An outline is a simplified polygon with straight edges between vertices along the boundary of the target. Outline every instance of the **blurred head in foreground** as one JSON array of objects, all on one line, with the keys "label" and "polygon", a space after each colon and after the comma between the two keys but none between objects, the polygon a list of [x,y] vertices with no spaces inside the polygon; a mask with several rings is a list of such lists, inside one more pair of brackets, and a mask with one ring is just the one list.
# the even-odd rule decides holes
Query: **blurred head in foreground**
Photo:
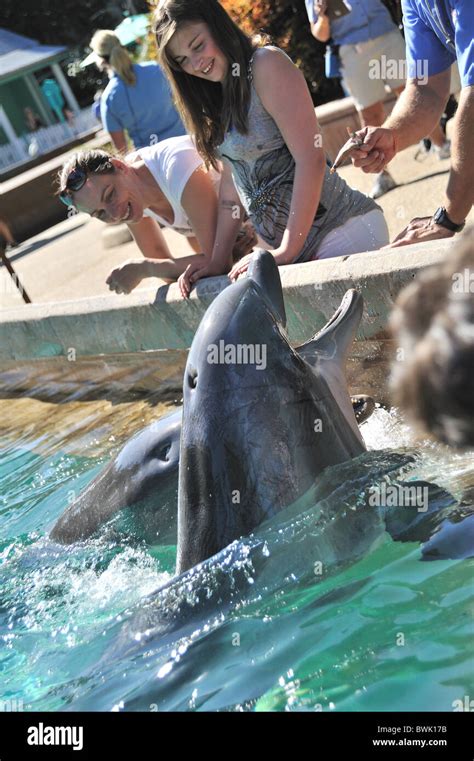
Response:
[{"label": "blurred head in foreground", "polygon": [[457,448],[474,447],[474,229],[472,225],[458,241],[446,261],[422,271],[413,283],[400,293],[391,316],[390,326],[399,346],[398,359],[392,366],[391,386],[394,403],[402,410],[418,432],[428,434],[440,441]]}]

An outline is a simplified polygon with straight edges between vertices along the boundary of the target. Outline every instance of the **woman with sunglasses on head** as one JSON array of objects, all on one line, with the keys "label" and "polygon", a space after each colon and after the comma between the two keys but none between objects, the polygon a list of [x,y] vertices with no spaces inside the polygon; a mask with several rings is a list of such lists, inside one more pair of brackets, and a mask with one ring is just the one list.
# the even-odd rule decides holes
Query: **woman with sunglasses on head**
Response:
[{"label": "woman with sunglasses on head", "polygon": [[110,80],[100,99],[102,124],[109,134],[116,150],[123,153],[127,150],[126,130],[135,148],[140,148],[168,138],[185,134],[184,126],[173,104],[168,83],[160,67],[154,62],[134,63],[114,32],[109,30],[98,30],[89,44],[96,56],[98,68],[108,74]]},{"label": "woman with sunglasses on head", "polygon": [[[128,261],[112,271],[107,280],[110,289],[120,293],[129,293],[146,277],[156,277],[167,280],[176,280],[185,270],[189,264],[197,259],[206,261],[213,249],[217,215],[217,198],[220,174],[212,168],[208,172],[188,135],[169,139],[132,153],[123,158],[115,157],[102,150],[84,151],[74,154],[61,169],[58,179],[60,201],[111,225],[126,222],[145,259]],[[160,226],[169,227],[185,236],[196,254],[174,259]],[[234,258],[245,255],[257,240],[249,224],[242,225],[233,252]],[[181,288],[183,297],[188,294]]]},{"label": "woman with sunglasses on head", "polygon": [[271,250],[279,265],[350,254],[379,248],[389,242],[388,231],[382,211],[373,200],[352,189],[336,174],[330,174],[321,142],[319,128],[308,88],[301,73],[284,52],[272,46],[260,47],[239,29],[216,0],[163,0],[155,13],[155,28],[160,62],[170,81],[178,108],[189,133],[194,135],[197,147],[207,164],[215,166],[219,159],[223,162],[216,235],[213,252],[204,265],[194,261],[180,280],[187,293],[199,277],[229,272],[232,280],[247,270],[250,255],[233,266],[229,255],[239,224],[235,208],[245,209],[255,230]]}]

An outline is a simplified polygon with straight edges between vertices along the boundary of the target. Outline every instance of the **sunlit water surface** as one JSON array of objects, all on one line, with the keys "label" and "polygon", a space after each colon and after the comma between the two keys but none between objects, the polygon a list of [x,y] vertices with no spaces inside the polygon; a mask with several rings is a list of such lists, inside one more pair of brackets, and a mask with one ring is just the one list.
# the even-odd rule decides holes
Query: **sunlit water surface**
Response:
[{"label": "sunlit water surface", "polygon": [[[1,700],[21,700],[25,710],[314,710],[351,711],[452,710],[453,702],[473,693],[473,568],[471,560],[422,561],[419,542],[395,542],[384,531],[360,558],[318,575],[311,544],[318,541],[318,504],[309,507],[302,516],[281,514],[257,535],[267,565],[264,582],[254,576],[251,565],[236,589],[231,606],[208,606],[186,633],[141,644],[139,632],[131,650],[116,648],[124,622],[143,608],[144,598],[173,577],[176,546],[149,546],[125,535],[118,537],[106,529],[89,541],[69,547],[54,545],[46,538],[55,519],[131,435],[166,410],[164,406],[151,407],[141,402],[114,405],[102,402],[55,405],[28,399],[0,401],[0,637]],[[456,454],[436,445],[423,442],[413,475],[449,489],[458,498],[474,481],[472,454]],[[380,408],[362,428],[369,449],[410,448],[409,432],[394,414]],[[220,571],[215,564],[202,579],[211,589]]]}]

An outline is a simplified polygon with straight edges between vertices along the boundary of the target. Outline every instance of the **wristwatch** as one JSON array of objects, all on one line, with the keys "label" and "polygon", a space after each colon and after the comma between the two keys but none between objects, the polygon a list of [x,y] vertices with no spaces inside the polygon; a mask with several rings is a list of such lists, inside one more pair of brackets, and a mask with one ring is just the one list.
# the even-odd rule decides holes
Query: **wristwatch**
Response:
[{"label": "wristwatch", "polygon": [[458,224],[454,223],[449,217],[444,207],[439,207],[433,215],[433,221],[437,224],[444,227],[449,230],[455,233],[462,231],[465,226],[465,222]]}]

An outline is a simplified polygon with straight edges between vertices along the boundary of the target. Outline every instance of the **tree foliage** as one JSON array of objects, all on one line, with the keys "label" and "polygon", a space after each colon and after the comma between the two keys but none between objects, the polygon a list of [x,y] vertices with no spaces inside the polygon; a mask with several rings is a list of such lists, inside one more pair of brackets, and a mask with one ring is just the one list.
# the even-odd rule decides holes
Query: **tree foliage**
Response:
[{"label": "tree foliage", "polygon": [[344,96],[338,79],[326,79],[324,72],[324,54],[326,45],[317,41],[311,34],[304,0],[222,0],[222,4],[234,19],[246,32],[251,34],[262,32],[270,36],[272,42],[285,50],[292,59],[301,69],[306,79],[315,104],[319,104]]},{"label": "tree foliage", "polygon": [[[34,39],[45,45],[63,45],[68,47],[87,46],[94,31],[101,28],[115,28],[122,20],[129,5],[125,0],[118,2],[114,0],[57,0],[1,0],[1,27]],[[137,13],[147,12],[147,0],[132,0]]]}]

